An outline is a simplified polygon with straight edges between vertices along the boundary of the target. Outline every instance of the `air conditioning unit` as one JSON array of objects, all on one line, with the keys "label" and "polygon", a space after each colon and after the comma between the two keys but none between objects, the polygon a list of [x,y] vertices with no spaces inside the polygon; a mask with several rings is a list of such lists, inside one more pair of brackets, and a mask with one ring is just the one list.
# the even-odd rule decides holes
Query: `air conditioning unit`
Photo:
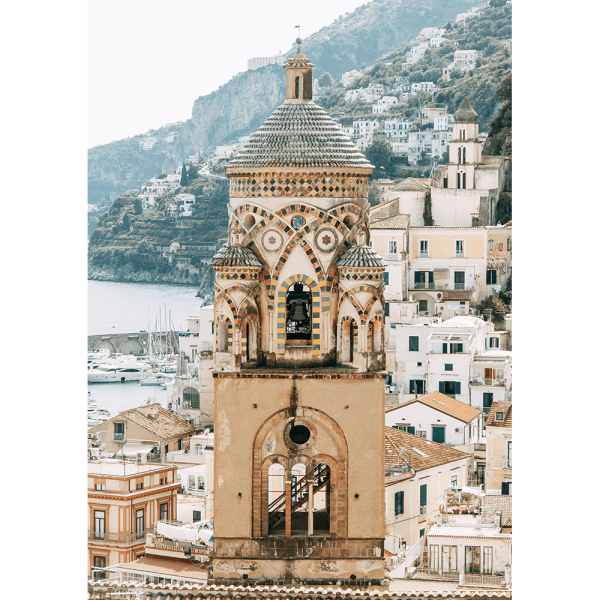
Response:
[{"label": "air conditioning unit", "polygon": [[460,431],[460,429],[459,428],[455,428],[455,433],[459,433]]}]

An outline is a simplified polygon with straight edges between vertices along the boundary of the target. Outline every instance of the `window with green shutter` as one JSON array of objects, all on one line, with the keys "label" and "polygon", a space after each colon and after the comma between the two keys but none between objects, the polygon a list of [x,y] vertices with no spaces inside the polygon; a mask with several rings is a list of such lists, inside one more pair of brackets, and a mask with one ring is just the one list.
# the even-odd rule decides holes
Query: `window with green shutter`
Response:
[{"label": "window with green shutter", "polygon": [[404,514],[404,491],[400,491],[395,493],[395,516],[401,515]]},{"label": "window with green shutter", "polygon": [[420,506],[427,506],[427,484],[422,484],[420,487]]},{"label": "window with green shutter", "polygon": [[419,351],[419,337],[417,336],[409,336],[409,351]]}]

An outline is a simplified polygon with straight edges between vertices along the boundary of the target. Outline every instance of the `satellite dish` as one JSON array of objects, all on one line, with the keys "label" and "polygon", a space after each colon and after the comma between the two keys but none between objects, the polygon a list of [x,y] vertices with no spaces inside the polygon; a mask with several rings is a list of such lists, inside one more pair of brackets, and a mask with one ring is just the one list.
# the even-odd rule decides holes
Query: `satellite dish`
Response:
[{"label": "satellite dish", "polygon": [[399,459],[401,459],[404,455],[406,451],[406,450],[404,447],[400,449],[399,455]]},{"label": "satellite dish", "polygon": [[104,450],[105,448],[105,443],[102,443],[99,448],[99,450]]},{"label": "satellite dish", "polygon": [[210,432],[210,431],[208,428],[204,430],[204,435],[208,435]]}]

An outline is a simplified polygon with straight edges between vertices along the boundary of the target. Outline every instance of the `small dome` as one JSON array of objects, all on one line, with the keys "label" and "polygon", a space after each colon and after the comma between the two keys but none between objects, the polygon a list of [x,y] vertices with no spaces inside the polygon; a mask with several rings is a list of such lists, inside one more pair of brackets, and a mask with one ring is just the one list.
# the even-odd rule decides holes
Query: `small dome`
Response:
[{"label": "small dome", "polygon": [[454,119],[455,123],[473,123],[477,122],[478,115],[471,106],[467,96],[465,96],[460,106],[454,114]]},{"label": "small dome", "polygon": [[255,254],[248,247],[237,245],[230,245],[225,244],[213,257],[210,263],[213,266],[243,266],[262,267]]},{"label": "small dome", "polygon": [[345,266],[360,267],[385,267],[387,264],[373,249],[368,246],[353,246],[348,248],[336,264],[341,267]]}]

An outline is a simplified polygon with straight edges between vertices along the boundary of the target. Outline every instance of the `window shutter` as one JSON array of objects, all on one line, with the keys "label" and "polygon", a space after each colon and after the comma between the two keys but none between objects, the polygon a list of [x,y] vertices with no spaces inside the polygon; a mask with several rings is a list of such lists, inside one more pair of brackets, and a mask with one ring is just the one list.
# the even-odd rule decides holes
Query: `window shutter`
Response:
[{"label": "window shutter", "polygon": [[447,343],[443,343],[443,353],[447,353]]},{"label": "window shutter", "polygon": [[408,426],[408,433],[413,434],[414,436],[415,432],[415,427],[413,426]]},{"label": "window shutter", "polygon": [[455,381],[455,393],[458,395],[462,394],[461,393],[461,382],[457,381],[456,383]]},{"label": "window shutter", "polygon": [[427,484],[422,484],[420,487],[420,506],[426,506],[427,504]]},{"label": "window shutter", "polygon": [[389,285],[389,274],[388,272],[384,272],[384,281],[385,285]]},{"label": "window shutter", "polygon": [[445,393],[445,382],[441,381],[439,383],[439,388],[438,388],[440,393]]},{"label": "window shutter", "polygon": [[385,305],[385,316],[389,316],[389,303],[386,302]]},{"label": "window shutter", "polygon": [[508,495],[509,493],[509,486],[508,482],[502,482],[502,487],[501,491],[502,495]]}]

